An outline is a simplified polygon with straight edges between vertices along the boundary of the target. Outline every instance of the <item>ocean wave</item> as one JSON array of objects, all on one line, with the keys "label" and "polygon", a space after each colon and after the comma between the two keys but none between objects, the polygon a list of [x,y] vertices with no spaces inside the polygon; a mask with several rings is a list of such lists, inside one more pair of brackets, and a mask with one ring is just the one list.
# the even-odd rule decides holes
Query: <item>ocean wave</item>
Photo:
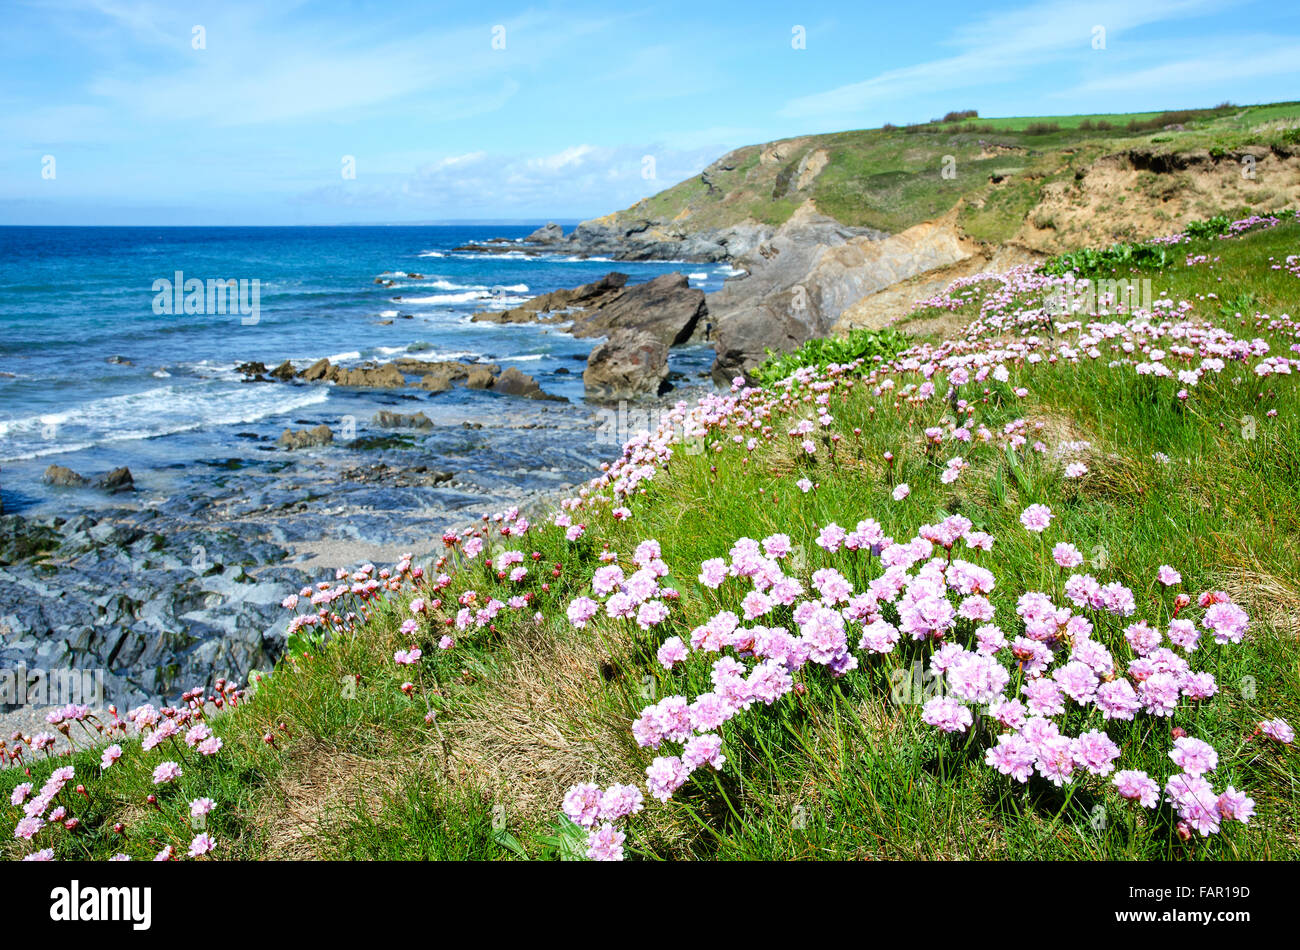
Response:
[{"label": "ocean wave", "polygon": [[416,256],[423,258],[441,258],[445,256],[444,252],[430,250],[421,252]]},{"label": "ocean wave", "polygon": [[475,300],[487,299],[491,297],[491,293],[485,290],[480,291],[476,290],[458,293],[424,296],[426,297],[402,297],[402,304],[441,304],[466,303]]},{"label": "ocean wave", "polygon": [[269,416],[292,412],[327,400],[330,394],[326,388],[248,387],[227,388],[220,383],[185,387],[172,385],[92,401],[62,411],[9,420],[0,420],[0,436],[7,440],[2,461],[16,461],[75,451],[103,444],[169,435],[208,427],[251,423]]}]

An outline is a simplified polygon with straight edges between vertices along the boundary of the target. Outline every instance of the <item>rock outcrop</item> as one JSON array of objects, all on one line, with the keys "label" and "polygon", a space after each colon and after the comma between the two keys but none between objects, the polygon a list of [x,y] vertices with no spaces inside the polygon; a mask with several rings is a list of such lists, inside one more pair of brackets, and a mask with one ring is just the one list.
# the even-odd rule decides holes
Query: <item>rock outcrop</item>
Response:
[{"label": "rock outcrop", "polygon": [[568,323],[570,332],[577,337],[605,336],[618,328],[641,330],[671,346],[702,338],[706,309],[704,292],[690,286],[687,277],[679,272],[663,274],[643,283],[627,286],[627,275],[612,271],[600,280],[572,289],[563,289],[538,296],[508,311],[486,311],[474,314],[472,320],[479,322],[510,323],[538,322],[547,323]]},{"label": "rock outcrop", "polygon": [[766,241],[739,262],[747,271],[746,275],[728,280],[722,290],[708,296],[709,320],[714,324],[715,348],[714,379],[722,385],[761,362],[767,347],[780,352],[791,349],[814,337],[825,335],[839,310],[853,301],[833,286],[832,274],[844,274],[844,263],[819,270],[825,257],[849,245],[860,249],[887,236],[883,232],[847,227],[817,212],[809,201]]},{"label": "rock outcrop", "polygon": [[71,469],[52,463],[45,471],[43,475],[43,481],[47,484],[62,487],[81,487],[88,484],[88,479]]},{"label": "rock outcrop", "polygon": [[571,332],[578,337],[606,335],[617,329],[641,331],[670,346],[684,344],[699,336],[703,329],[702,319],[707,311],[704,292],[690,287],[686,276],[677,272],[657,276],[649,281],[629,287],[593,311],[585,311],[574,318]]},{"label": "rock outcrop", "polygon": [[514,367],[508,367],[494,381],[491,388],[495,392],[525,398],[558,401],[565,401],[563,397],[550,394],[544,392],[534,377],[523,373]]},{"label": "rock outcrop", "polygon": [[589,356],[583,379],[588,398],[598,401],[611,402],[659,393],[668,376],[668,345],[647,332],[640,330],[617,329],[611,334],[610,338],[597,346]]},{"label": "rock outcrop", "polygon": [[94,483],[95,487],[114,493],[134,490],[133,476],[128,468],[123,466],[112,470],[97,478]]},{"label": "rock outcrop", "polygon": [[552,221],[530,233],[524,241],[531,244],[539,244],[546,245],[559,243],[564,240],[563,228]]},{"label": "rock outcrop", "polygon": [[374,425],[382,428],[427,430],[433,428],[433,422],[422,411],[411,414],[404,414],[381,410],[375,416],[372,421]]},{"label": "rock outcrop", "polygon": [[286,450],[293,450],[330,444],[333,440],[333,434],[328,425],[322,424],[310,429],[294,430],[286,428],[276,443]]}]

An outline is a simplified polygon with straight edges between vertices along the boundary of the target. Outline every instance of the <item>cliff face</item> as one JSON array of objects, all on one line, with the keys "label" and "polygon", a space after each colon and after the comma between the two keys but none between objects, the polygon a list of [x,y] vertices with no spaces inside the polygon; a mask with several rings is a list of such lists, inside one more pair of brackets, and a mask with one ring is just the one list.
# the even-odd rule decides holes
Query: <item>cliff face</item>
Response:
[{"label": "cliff face", "polygon": [[674,259],[729,262],[744,271],[706,301],[717,340],[714,378],[724,383],[761,361],[767,348],[787,350],[814,336],[882,322],[873,305],[893,313],[889,287],[974,266],[993,258],[1027,260],[1071,249],[1175,232],[1188,221],[1221,213],[1249,214],[1300,203],[1300,106],[1290,110],[1271,106],[1204,110],[1185,121],[1152,129],[1106,127],[1106,122],[995,120],[808,136],[734,150],[697,175],[627,209],[583,223],[549,247],[625,260]]}]

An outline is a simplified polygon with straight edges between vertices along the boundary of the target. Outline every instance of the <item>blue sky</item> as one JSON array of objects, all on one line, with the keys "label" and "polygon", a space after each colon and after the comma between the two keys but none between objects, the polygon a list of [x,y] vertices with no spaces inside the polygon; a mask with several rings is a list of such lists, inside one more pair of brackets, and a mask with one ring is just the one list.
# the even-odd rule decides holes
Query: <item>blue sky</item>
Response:
[{"label": "blue sky", "polygon": [[[974,2],[726,3],[567,2],[562,4],[241,0],[189,4],[172,0],[10,0],[0,17],[0,224],[315,224],[477,219],[577,219],[616,210],[694,173],[732,147],[800,134],[924,120],[953,109],[976,107],[985,116],[1151,110],[1300,99],[1300,6],[1287,0],[1113,0],[983,4]],[[1105,50],[1092,48],[1095,26],[1105,27]],[[343,176],[344,156],[354,157],[355,178]],[[645,156],[654,156],[654,178],[644,178]]]}]

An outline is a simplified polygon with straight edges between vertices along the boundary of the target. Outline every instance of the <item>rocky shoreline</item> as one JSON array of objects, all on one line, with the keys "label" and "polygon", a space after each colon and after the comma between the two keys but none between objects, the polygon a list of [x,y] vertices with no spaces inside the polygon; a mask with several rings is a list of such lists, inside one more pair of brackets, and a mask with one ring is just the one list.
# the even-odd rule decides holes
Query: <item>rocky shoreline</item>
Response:
[{"label": "rocky shoreline", "polygon": [[[711,372],[715,382],[724,386],[762,362],[768,350],[785,352],[812,338],[829,335],[846,309],[871,291],[969,256],[972,250],[943,235],[917,240],[869,228],[847,226],[817,211],[811,200],[804,203],[779,227],[750,221],[719,229],[693,229],[688,222],[661,221],[627,212],[581,223],[566,235],[559,225],[549,224],[520,240],[492,239],[456,248],[463,253],[608,257],[616,261],[675,260],[686,262],[726,262],[737,270],[720,291],[705,295],[694,325],[710,328],[706,336],[716,352]],[[641,363],[656,359],[646,340],[625,337],[618,341],[624,353],[644,353]],[[482,317],[502,322],[533,318],[527,306]],[[608,332],[608,326],[625,325],[631,321],[611,319],[606,327],[590,326],[590,332]],[[549,304],[530,309],[558,322]],[[597,294],[601,290],[588,285],[577,290]],[[584,331],[584,321],[575,321],[575,333]]]},{"label": "rocky shoreline", "polygon": [[[270,667],[283,650],[288,613],[280,605],[287,595],[369,560],[383,567],[409,552],[426,561],[439,549],[442,531],[460,527],[484,513],[515,506],[543,514],[556,497],[591,477],[633,432],[611,411],[543,400],[511,400],[509,413],[467,407],[458,420],[436,423],[423,412],[380,411],[351,442],[323,436],[291,448],[263,435],[264,459],[218,460],[173,490],[161,489],[152,472],[140,472],[116,494],[73,479],[54,490],[65,493],[67,515],[0,515],[0,669],[79,672],[98,678],[102,702],[128,706],[171,701],[182,689],[223,676],[242,682],[250,670]],[[0,702],[0,724],[31,713],[32,705]],[[102,501],[91,507],[88,492]]]}]

